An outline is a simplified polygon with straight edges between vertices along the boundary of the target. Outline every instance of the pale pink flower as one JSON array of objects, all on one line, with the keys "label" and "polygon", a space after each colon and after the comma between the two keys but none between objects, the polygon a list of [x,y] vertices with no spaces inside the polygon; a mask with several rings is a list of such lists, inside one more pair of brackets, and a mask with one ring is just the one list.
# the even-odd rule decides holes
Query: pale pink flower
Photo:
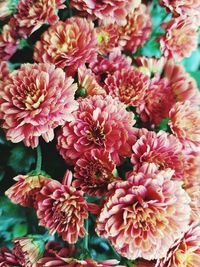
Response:
[{"label": "pale pink flower", "polygon": [[151,78],[151,75],[160,74],[164,71],[163,70],[166,60],[164,57],[156,58],[150,57],[140,56],[135,59],[135,60],[137,64],[138,68],[141,72],[150,76]]},{"label": "pale pink flower", "polygon": [[150,14],[146,5],[142,4],[140,6],[127,16],[127,23],[123,26],[119,28],[120,38],[120,43],[123,48],[123,50],[128,51],[132,53],[135,53],[138,47],[142,47],[146,41],[147,41],[150,36],[152,23],[151,22],[151,18]]},{"label": "pale pink flower", "polygon": [[79,188],[85,192],[91,195],[98,196],[103,196],[106,194],[108,185],[112,182],[118,178],[114,175],[116,170],[115,167],[116,167],[110,156],[110,154],[102,149],[93,149],[86,152],[85,155],[77,160],[74,170],[75,171],[74,176],[77,180],[74,180],[73,185],[75,188]]},{"label": "pale pink flower", "polygon": [[195,267],[200,266],[200,225],[196,225],[192,224],[188,230],[182,235],[182,237],[175,241],[173,245],[163,259],[157,261],[156,267],[183,267],[181,266],[188,267]]},{"label": "pale pink flower", "polygon": [[64,68],[68,74],[76,72],[78,67],[87,62],[87,63],[92,61],[95,59],[96,51],[96,39],[93,22],[88,21],[84,18],[73,17],[66,20],[65,22],[61,21],[52,26],[46,31],[41,35],[41,40],[36,42],[34,52],[34,58],[37,62],[52,63],[59,67]]},{"label": "pale pink flower", "polygon": [[102,97],[104,96],[94,96],[86,98],[79,102],[79,109],[73,113],[74,119],[71,123],[66,123],[62,128],[58,136],[58,143],[57,147],[60,153],[68,163],[73,164],[87,151],[97,148],[102,148],[111,154],[111,158],[119,165],[121,157],[126,157],[131,155],[131,145],[134,139],[134,131],[132,127],[135,123],[134,114],[126,111],[126,106],[122,103],[110,96]]},{"label": "pale pink flower", "polygon": [[108,186],[109,192],[106,198],[105,203],[97,219],[96,231],[98,235],[109,240],[117,251],[121,255],[133,260],[141,257],[148,260],[158,259],[164,257],[176,238],[179,238],[188,226],[190,214],[189,197],[182,187],[182,182],[171,180],[173,173],[170,169],[164,171],[144,173],[140,172],[135,175],[129,176],[128,181],[118,182],[114,182]]},{"label": "pale pink flower", "polygon": [[87,219],[88,215],[87,205],[84,197],[82,191],[77,191],[74,187],[70,186],[71,182],[69,178],[67,185],[63,185],[55,180],[49,180],[43,187],[40,192],[37,196],[37,215],[39,219],[39,225],[45,226],[49,230],[52,235],[56,232],[66,241],[71,244],[76,243],[79,237],[83,237],[86,233],[84,226],[84,220]]},{"label": "pale pink flower", "polygon": [[189,57],[193,51],[197,48],[198,44],[198,34],[197,27],[192,21],[190,18],[179,17],[177,18],[172,18],[168,23],[164,23],[162,24],[162,28],[166,31],[165,35],[159,37],[160,47],[163,56],[169,59],[172,58],[177,61],[181,61],[184,57]]},{"label": "pale pink flower", "polygon": [[59,9],[61,9],[65,8],[64,2],[66,1],[62,0],[20,0],[15,14],[13,23],[14,23],[17,31],[20,36],[25,38],[31,34],[39,28],[45,23],[54,24],[59,20],[59,18],[56,13]]},{"label": "pale pink flower", "polygon": [[36,197],[37,194],[43,186],[49,179],[48,177],[41,175],[19,175],[13,178],[17,182],[8,189],[5,193],[10,199],[13,203],[23,205],[21,206],[28,207],[35,207],[37,206]]},{"label": "pale pink flower", "polygon": [[7,139],[15,143],[22,141],[24,142],[26,146],[37,147],[39,136],[42,136],[46,142],[53,140],[54,136],[54,128],[65,123],[65,121],[73,119],[72,118],[71,112],[77,108],[77,104],[74,99],[74,95],[77,87],[76,84],[72,84],[74,80],[70,77],[67,77],[62,69],[58,68],[50,64],[23,64],[20,69],[11,73],[9,77],[3,84],[3,89],[0,94],[0,105],[1,103],[0,119],[3,120],[2,128],[6,131],[6,135]]},{"label": "pale pink flower", "polygon": [[134,167],[134,170],[138,170],[145,164],[149,165],[153,163],[161,170],[168,168],[175,170],[173,178],[176,179],[183,179],[184,166],[183,159],[182,149],[183,149],[182,145],[174,135],[168,135],[165,131],[160,131],[157,133],[150,131],[143,134],[136,142],[132,147],[133,151],[132,158],[131,156],[131,161]]},{"label": "pale pink flower", "polygon": [[191,200],[190,204],[191,210],[191,222],[194,222],[199,223],[200,219],[200,194],[199,196],[200,188],[200,182],[191,186],[187,186],[187,188],[184,184],[184,188],[187,193],[189,196]]},{"label": "pale pink flower", "polygon": [[70,3],[71,6],[81,11],[87,12],[90,16],[98,18],[102,20],[107,23],[112,23],[116,22],[120,25],[126,23],[126,16],[132,11],[140,4],[141,0],[129,0],[125,1],[121,0],[100,0],[102,1],[94,0],[89,1],[85,0],[71,0]]},{"label": "pale pink flower", "polygon": [[194,150],[199,150],[200,140],[200,112],[198,107],[191,104],[190,101],[183,102],[185,103],[178,102],[174,105],[170,111],[169,116],[170,120],[168,124],[170,128],[173,133],[186,147],[190,147]]},{"label": "pale pink flower", "polygon": [[147,92],[148,87],[150,83],[150,80],[148,76],[143,74],[135,68],[131,67],[133,68],[122,69],[117,71],[112,75],[108,75],[108,76],[105,81],[105,85],[104,88],[110,96],[117,97],[119,100],[127,105],[133,106],[137,106],[142,103],[145,96]]}]

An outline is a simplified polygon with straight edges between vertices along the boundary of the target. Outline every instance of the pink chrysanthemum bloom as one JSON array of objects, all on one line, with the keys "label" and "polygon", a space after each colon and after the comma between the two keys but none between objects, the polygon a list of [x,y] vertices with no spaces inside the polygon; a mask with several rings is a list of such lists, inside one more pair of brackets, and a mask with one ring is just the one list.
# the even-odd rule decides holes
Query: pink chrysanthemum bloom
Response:
[{"label": "pink chrysanthemum bloom", "polygon": [[143,134],[132,147],[133,151],[132,158],[131,156],[131,161],[134,166],[134,170],[138,171],[142,165],[146,164],[150,164],[154,163],[161,170],[168,168],[175,170],[174,179],[183,179],[184,166],[183,159],[182,149],[182,145],[174,135],[168,135],[165,131],[160,131],[157,133],[150,131]]},{"label": "pink chrysanthemum bloom", "polygon": [[6,191],[5,193],[10,199],[13,203],[23,205],[21,206],[28,207],[37,207],[36,196],[40,190],[49,179],[48,177],[41,175],[35,175],[31,176],[27,175],[19,175],[13,178],[17,182]]},{"label": "pink chrysanthemum bloom", "polygon": [[98,27],[94,29],[96,30],[97,42],[98,52],[101,54],[106,54],[112,52],[113,49],[119,46],[119,37],[118,26],[115,24],[110,24],[108,25],[101,25]]},{"label": "pink chrysanthemum bloom", "polygon": [[19,263],[17,258],[13,253],[12,251],[5,247],[4,247],[0,249],[0,267],[15,267],[19,266]]},{"label": "pink chrysanthemum bloom", "polygon": [[198,107],[191,104],[189,100],[184,103],[178,102],[174,105],[170,111],[169,116],[170,120],[168,124],[171,130],[176,137],[186,146],[191,147],[194,151],[199,150],[200,140],[200,112]]},{"label": "pink chrysanthemum bloom", "polygon": [[80,189],[89,194],[95,196],[104,196],[107,191],[108,184],[112,182],[117,179],[114,175],[115,171],[116,171],[114,162],[112,160],[109,153],[102,149],[93,149],[86,152],[83,157],[79,158],[76,163],[74,170],[75,172],[73,177],[78,178],[73,182],[73,186]]},{"label": "pink chrysanthemum bloom", "polygon": [[190,101],[192,105],[199,105],[200,103],[200,93],[197,86],[196,80],[192,77],[190,75],[184,68],[183,66],[179,64],[175,64],[172,60],[168,60],[165,65],[164,70],[164,75],[168,80],[170,84],[171,89],[174,95],[176,102],[184,102],[188,99]]},{"label": "pink chrysanthemum bloom", "polygon": [[164,56],[169,59],[172,58],[177,61],[181,61],[184,57],[189,57],[193,51],[197,48],[198,44],[198,34],[197,27],[192,21],[190,18],[179,17],[177,18],[172,18],[168,23],[164,23],[162,24],[162,28],[166,31],[165,35],[159,37],[160,47],[161,51],[163,55]]},{"label": "pink chrysanthemum bloom", "polygon": [[63,185],[55,180],[51,180],[43,186],[40,192],[37,196],[37,215],[39,219],[39,224],[48,228],[51,234],[58,233],[62,238],[64,240],[71,244],[76,242],[78,239],[78,237],[83,237],[86,233],[84,226],[84,221],[88,216],[88,210],[86,202],[84,197],[82,191],[77,191],[74,187],[70,186],[71,184],[71,178],[69,178],[67,184]]},{"label": "pink chrysanthemum bloom", "polygon": [[150,85],[147,90],[144,99],[142,103],[138,106],[137,111],[140,115],[140,117],[143,122],[152,124],[159,125],[164,118],[168,118],[169,116],[169,112],[175,102],[174,95],[171,89],[168,79],[164,78],[160,79],[159,77],[154,77],[151,81]]},{"label": "pink chrysanthemum bloom", "polygon": [[74,164],[78,158],[84,155],[85,152],[96,148],[100,148],[104,149],[111,154],[111,158],[117,163],[120,163],[120,157],[126,157],[131,155],[131,145],[134,140],[134,132],[132,127],[135,123],[134,114],[126,111],[126,106],[122,103],[110,96],[102,97],[104,96],[94,96],[83,99],[79,104],[79,109],[73,113],[74,119],[73,121],[64,125],[61,130],[58,136],[58,143],[57,147],[60,153],[69,164]]},{"label": "pink chrysanthemum bloom", "polygon": [[105,90],[101,87],[97,81],[95,74],[91,71],[93,70],[86,68],[83,64],[82,66],[78,68],[78,81],[79,89],[81,89],[85,91],[83,92],[87,95],[93,96],[94,95],[106,95],[106,94]]},{"label": "pink chrysanthemum bloom", "polygon": [[200,194],[199,196],[200,188],[200,183],[197,183],[192,186],[184,187],[185,190],[189,196],[191,200],[190,204],[191,210],[191,222],[194,222],[199,223],[200,221]]},{"label": "pink chrysanthemum bloom", "polygon": [[153,75],[157,74],[161,74],[163,70],[166,60],[164,57],[158,58],[149,57],[141,56],[140,56],[135,59],[135,60],[137,64],[138,68],[142,73],[146,74],[151,77]]},{"label": "pink chrysanthemum bloom", "polygon": [[186,188],[189,187],[190,187],[196,184],[200,184],[200,179],[199,181],[200,173],[200,167],[199,169],[200,163],[200,152],[192,150],[188,152],[187,150],[185,151],[184,152],[184,183]]},{"label": "pink chrysanthemum bloom", "polygon": [[[16,238],[12,241],[15,245],[14,249],[13,250],[14,255],[16,256],[21,267],[34,267],[38,266],[36,264],[37,260],[41,257],[41,248],[35,241],[34,243],[35,240],[29,237],[19,237],[21,238]],[[43,243],[41,240],[39,241],[40,245],[43,245]]]},{"label": "pink chrysanthemum bloom", "polygon": [[125,1],[121,0],[100,0],[102,1],[94,0],[89,1],[85,0],[71,0],[70,3],[71,6],[81,11],[87,12],[89,15],[100,19],[107,23],[107,24],[116,22],[120,25],[126,23],[126,16],[131,12],[137,7],[138,7],[141,1],[142,0],[129,0]]},{"label": "pink chrysanthemum bloom", "polygon": [[103,56],[98,56],[96,60],[91,63],[89,65],[93,72],[98,76],[100,80],[105,79],[105,75],[109,74],[113,74],[115,71],[123,69],[128,69],[131,65],[132,61],[130,57],[126,57],[126,56],[122,54],[119,48],[115,48],[114,51],[109,54],[108,58],[104,58]]},{"label": "pink chrysanthemum bloom", "polygon": [[52,26],[45,32],[41,35],[41,40],[36,42],[34,52],[34,58],[37,62],[52,63],[59,67],[64,68],[68,73],[73,73],[83,64],[87,62],[91,62],[95,58],[96,52],[96,38],[93,23],[83,18],[74,17],[68,19],[64,22],[60,21],[53,26]]},{"label": "pink chrysanthemum bloom", "polygon": [[193,223],[193,225],[191,225],[188,231],[184,233],[182,237],[174,242],[173,246],[170,249],[165,257],[157,262],[156,267],[187,267],[195,267],[200,266],[200,225],[196,225],[196,227]]},{"label": "pink chrysanthemum bloom", "polygon": [[16,13],[14,16],[15,22],[14,22],[18,33],[20,36],[25,38],[31,34],[39,28],[45,23],[54,24],[59,20],[59,18],[56,13],[57,13],[57,10],[65,8],[64,2],[66,2],[63,0],[20,0],[19,4],[18,4]]},{"label": "pink chrysanthemum bloom", "polygon": [[159,0],[160,5],[161,5],[165,7],[171,12],[172,12],[174,16],[181,16],[185,15],[190,17],[191,19],[196,20],[198,27],[200,24],[200,4],[199,0],[183,0],[181,1],[177,0]]},{"label": "pink chrysanthemum bloom", "polygon": [[39,136],[42,136],[46,142],[53,140],[54,136],[54,128],[65,123],[64,122],[72,119],[71,112],[77,108],[77,103],[74,99],[74,95],[77,88],[77,84],[72,84],[74,80],[70,77],[67,77],[62,69],[58,68],[50,64],[23,64],[20,69],[15,71],[10,74],[9,78],[5,81],[2,92],[0,94],[0,102],[1,106],[0,117],[3,121],[2,127],[6,132],[7,139],[15,143],[22,141],[24,142],[26,146],[37,147]]},{"label": "pink chrysanthemum bloom", "polygon": [[127,17],[127,22],[125,26],[121,27],[120,27],[119,31],[120,35],[120,42],[122,47],[123,45],[123,50],[128,51],[132,53],[136,52],[137,48],[143,46],[150,36],[152,23],[151,22],[151,18],[150,14],[146,5],[142,4],[130,14]]},{"label": "pink chrysanthemum bloom", "polygon": [[164,257],[176,238],[179,238],[182,232],[186,230],[189,222],[190,213],[189,198],[182,186],[181,182],[171,180],[173,173],[169,168],[164,171],[155,171],[150,173],[140,172],[135,175],[130,175],[127,181],[119,182],[114,182],[108,186],[109,191],[104,205],[97,220],[96,232],[100,236],[109,240],[117,251],[123,256],[133,260],[141,257],[147,260],[151,260]]},{"label": "pink chrysanthemum bloom", "polygon": [[150,81],[149,76],[143,74],[135,68],[131,68],[118,70],[112,75],[108,75],[107,79],[105,81],[105,85],[104,87],[108,94],[114,97],[117,97],[119,100],[127,105],[133,106],[137,106],[142,103],[149,85]]},{"label": "pink chrysanthemum bloom", "polygon": [[39,260],[37,264],[38,264],[37,267],[47,267],[51,266],[68,267],[84,267],[82,266],[89,267],[124,267],[126,266],[118,265],[119,262],[116,260],[108,260],[100,262],[97,262],[90,258],[84,259],[85,260],[80,260],[72,258],[66,258],[62,257],[56,258],[51,257],[53,258],[48,257],[50,258],[43,258]]},{"label": "pink chrysanthemum bloom", "polygon": [[2,61],[1,63],[0,61],[0,84],[1,82],[2,81],[4,80],[8,77],[9,71],[10,73],[8,65],[6,61]]},{"label": "pink chrysanthemum bloom", "polygon": [[16,51],[19,44],[19,41],[14,30],[11,26],[6,24],[7,25],[4,25],[2,30],[0,34],[0,59],[1,61],[5,60],[9,60]]}]

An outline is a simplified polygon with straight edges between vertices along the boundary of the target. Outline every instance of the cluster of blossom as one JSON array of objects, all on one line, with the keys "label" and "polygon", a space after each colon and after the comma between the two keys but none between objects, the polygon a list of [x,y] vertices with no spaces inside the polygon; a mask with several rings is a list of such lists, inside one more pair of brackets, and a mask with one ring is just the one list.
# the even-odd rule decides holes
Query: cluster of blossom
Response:
[{"label": "cluster of blossom", "polygon": [[[0,38],[0,119],[7,139],[14,143],[23,141],[25,146],[36,148],[41,137],[46,142],[57,139],[57,148],[66,163],[66,169],[70,164],[73,172],[67,170],[62,182],[49,177],[37,169],[26,175],[21,174],[14,178],[15,182],[5,193],[13,203],[35,209],[40,225],[46,227],[52,235],[56,233],[69,245],[64,247],[54,242],[48,242],[45,247],[45,252],[41,253],[37,242],[31,236],[13,239],[15,246],[12,250],[6,248],[0,249],[0,266],[44,266],[84,266],[99,267],[122,266],[117,260],[98,262],[90,258],[76,259],[77,250],[74,246],[78,239],[88,234],[84,224],[90,212],[96,215],[95,230],[98,236],[107,239],[119,254],[133,261],[132,266],[145,267],[165,267],[200,266],[200,199],[199,195],[200,185],[200,113],[199,109],[200,95],[196,82],[178,62],[198,47],[199,1],[173,1],[161,0],[160,3],[173,13],[171,20],[162,26],[166,33],[158,38],[161,50],[162,57],[158,59],[141,56],[124,56],[135,52],[150,38],[152,25],[149,7],[137,0],[104,0],[100,1],[70,0],[70,6],[76,15],[62,21],[57,14],[58,9],[65,9],[64,0],[20,0],[13,15],[9,20],[3,12],[1,19],[6,19]],[[22,64],[19,69],[10,72],[7,63],[17,49],[21,38],[27,38],[45,23],[50,23],[49,28],[41,34],[40,39],[34,45],[34,63]],[[88,202],[87,196],[94,196],[100,198],[100,205]],[[9,1],[3,1],[5,10],[10,17]],[[128,160],[130,169],[120,177],[124,170],[124,165]],[[166,124],[166,132],[159,129],[164,120]],[[60,127],[56,137],[54,134],[56,127]],[[195,16],[190,15],[195,9]]]}]

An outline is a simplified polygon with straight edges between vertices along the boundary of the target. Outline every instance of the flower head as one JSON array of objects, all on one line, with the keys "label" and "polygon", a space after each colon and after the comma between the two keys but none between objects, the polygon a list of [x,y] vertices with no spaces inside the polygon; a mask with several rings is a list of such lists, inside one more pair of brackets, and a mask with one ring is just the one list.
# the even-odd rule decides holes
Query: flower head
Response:
[{"label": "flower head", "polygon": [[50,24],[55,24],[58,20],[59,19],[57,15],[56,14],[57,10],[60,9],[65,8],[64,2],[66,2],[63,0],[20,0],[20,1],[17,7],[17,10],[14,16],[15,22],[14,22],[17,29],[17,31],[20,36],[25,38],[31,34],[39,28],[45,23],[47,22]]},{"label": "flower head", "polygon": [[129,68],[125,69],[122,69],[117,71],[112,75],[108,75],[107,79],[105,81],[105,87],[104,87],[108,94],[118,98],[119,100],[127,105],[134,106],[138,106],[143,100],[149,85],[150,81],[148,76],[143,74],[136,69],[134,68]]},{"label": "flower head", "polygon": [[28,175],[19,175],[13,178],[15,179],[13,180],[17,181],[14,185],[9,188],[5,193],[11,200],[14,204],[19,204],[25,207],[35,207],[37,206],[36,197],[37,194],[43,186],[43,185],[50,179],[45,176],[39,175],[32,176]]},{"label": "flower head", "polygon": [[100,1],[96,0],[89,1],[81,0],[73,0],[69,2],[71,6],[81,11],[87,12],[89,15],[100,19],[107,23],[113,23],[115,22],[119,24],[123,24],[126,23],[126,16],[132,11],[139,5],[141,1],[139,0],[129,0],[125,1],[121,0],[108,0],[110,1],[104,0]]},{"label": "flower head", "polygon": [[127,181],[119,182],[114,182],[108,186],[109,192],[107,195],[105,203],[97,219],[96,231],[98,235],[109,240],[117,251],[123,256],[133,260],[141,257],[148,260],[161,258],[165,256],[169,248],[173,243],[175,239],[180,237],[182,232],[186,230],[189,222],[190,211],[189,202],[189,197],[182,187],[182,182],[170,180],[174,172],[169,169],[164,171],[142,172],[129,176]]},{"label": "flower head", "polygon": [[82,192],[77,190],[73,187],[69,185],[71,182],[67,185],[61,185],[58,181],[54,180],[49,180],[49,182],[44,185],[40,192],[37,196],[37,215],[39,219],[39,224],[46,227],[50,229],[50,234],[54,234],[56,231],[62,238],[64,240],[71,244],[76,242],[79,236],[83,237],[86,233],[84,226],[84,221],[88,216],[87,203],[86,205],[85,199]]},{"label": "flower head", "polygon": [[181,61],[184,57],[188,57],[191,55],[192,51],[196,49],[198,45],[198,37],[197,26],[190,20],[192,19],[179,17],[177,18],[172,18],[169,22],[162,25],[163,28],[166,32],[166,34],[160,37],[159,38],[161,51],[163,55],[169,59],[172,58],[177,61]]},{"label": "flower head", "polygon": [[19,266],[19,263],[17,258],[11,250],[5,247],[4,247],[0,249],[0,267],[14,267]]},{"label": "flower head", "polygon": [[13,72],[10,75],[3,85],[3,89],[0,94],[0,100],[1,108],[0,117],[3,121],[2,127],[6,132],[7,139],[15,143],[22,141],[24,141],[25,145],[33,148],[37,146],[39,136],[42,136],[47,143],[54,138],[54,130],[58,125],[62,125],[67,120],[71,120],[71,112],[77,108],[77,104],[74,98],[76,88],[76,84],[72,84],[73,80],[71,77],[67,77],[62,69],[58,68],[50,64],[23,64],[20,69]]},{"label": "flower head", "polygon": [[52,63],[59,67],[64,68],[68,73],[73,73],[83,64],[87,62],[91,62],[95,58],[96,52],[96,39],[95,35],[94,26],[92,22],[87,20],[83,18],[74,17],[66,20],[65,22],[61,21],[52,26],[45,32],[41,35],[41,40],[36,42],[34,53],[34,58],[37,62]]},{"label": "flower head", "polygon": [[67,162],[71,164],[75,163],[77,159],[84,155],[85,152],[97,148],[102,148],[111,154],[111,158],[117,163],[120,163],[120,158],[130,156],[131,154],[131,147],[130,143],[133,143],[134,133],[132,126],[134,125],[134,114],[126,111],[125,106],[116,99],[114,99],[110,96],[102,97],[104,96],[92,96],[84,99],[80,101],[78,110],[73,113],[74,119],[73,121],[64,125],[61,130],[58,136],[58,145],[57,147],[60,153]]},{"label": "flower head", "polygon": [[195,267],[200,265],[200,226],[198,225],[194,225],[194,224],[190,226],[190,227],[182,236],[180,239],[177,239],[169,250],[166,256],[162,259],[157,262],[156,267],[182,267],[180,266],[189,267]]}]

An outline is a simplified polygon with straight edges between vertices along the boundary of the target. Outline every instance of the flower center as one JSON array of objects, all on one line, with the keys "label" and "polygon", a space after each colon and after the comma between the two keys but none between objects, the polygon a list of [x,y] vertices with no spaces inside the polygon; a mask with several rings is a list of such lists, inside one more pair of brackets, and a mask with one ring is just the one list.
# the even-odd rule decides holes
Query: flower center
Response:
[{"label": "flower center", "polygon": [[103,126],[96,126],[98,127],[94,126],[96,127],[91,127],[91,128],[87,136],[87,139],[90,141],[94,142],[96,145],[101,146],[103,145],[105,141],[105,137],[104,130]]}]

